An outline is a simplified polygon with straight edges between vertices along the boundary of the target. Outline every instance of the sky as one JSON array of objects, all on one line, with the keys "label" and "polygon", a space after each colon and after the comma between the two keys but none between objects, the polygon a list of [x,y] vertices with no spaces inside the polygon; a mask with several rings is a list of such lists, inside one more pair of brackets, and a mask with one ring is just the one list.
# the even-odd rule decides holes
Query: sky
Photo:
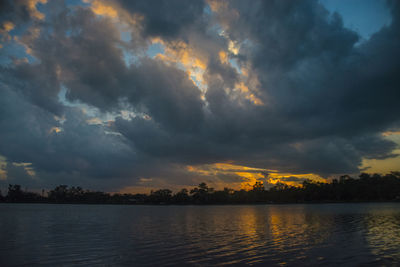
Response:
[{"label": "sky", "polygon": [[148,192],[152,189],[167,188],[174,190],[193,187],[203,181],[215,188],[249,189],[257,181],[263,181],[268,188],[279,182],[298,186],[306,179],[323,182],[344,174],[356,175],[361,172],[386,173],[399,170],[400,162],[400,34],[400,5],[398,1],[369,0],[318,0],[288,1],[201,0],[107,1],[99,0],[67,1],[25,0],[5,1],[0,2],[0,189],[10,184],[19,184],[30,190],[49,189],[62,184],[112,192]]}]

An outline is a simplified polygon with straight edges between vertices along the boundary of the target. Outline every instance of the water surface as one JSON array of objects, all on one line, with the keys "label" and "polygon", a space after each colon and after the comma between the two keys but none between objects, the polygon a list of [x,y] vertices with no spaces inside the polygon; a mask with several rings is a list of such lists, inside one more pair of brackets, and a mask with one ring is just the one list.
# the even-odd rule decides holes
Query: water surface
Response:
[{"label": "water surface", "polygon": [[400,265],[400,203],[371,203],[366,204],[259,205],[233,206],[140,206],[94,205],[18,204],[0,204],[0,266],[69,265],[223,265],[229,264],[246,265],[287,265],[291,266],[308,265]]}]

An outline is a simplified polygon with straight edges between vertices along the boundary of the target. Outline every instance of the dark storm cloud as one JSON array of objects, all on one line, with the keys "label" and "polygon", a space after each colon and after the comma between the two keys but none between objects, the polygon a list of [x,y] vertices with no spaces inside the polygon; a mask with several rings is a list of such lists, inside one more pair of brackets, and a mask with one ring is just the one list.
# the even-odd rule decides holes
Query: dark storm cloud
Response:
[{"label": "dark storm cloud", "polygon": [[[25,72],[35,76],[32,72],[54,73],[60,71],[58,81],[68,88],[66,98],[71,101],[79,100],[105,110],[114,108],[122,98],[126,98],[139,109],[142,107],[159,121],[170,122],[167,126],[180,127],[181,130],[192,129],[195,125],[188,125],[193,121],[201,121],[202,111],[202,105],[200,99],[200,92],[187,77],[184,72],[175,68],[166,66],[163,62],[147,59],[143,59],[138,66],[134,64],[129,67],[125,65],[118,29],[107,19],[100,19],[87,9],[77,8],[73,14],[63,12],[53,19],[53,31],[30,43],[35,55],[42,62],[38,66],[43,68],[48,66],[50,71],[39,69],[35,67],[24,65],[25,69],[15,68],[16,75],[22,76]],[[60,91],[58,87],[49,85],[55,93]],[[24,80],[32,80],[20,77]]]},{"label": "dark storm cloud", "polygon": [[[244,51],[242,58],[249,59],[261,82],[262,99],[269,104],[264,113],[266,124],[276,129],[283,150],[288,142],[303,142],[303,153],[295,153],[290,162],[303,162],[302,166],[321,172],[321,161],[313,155],[328,155],[321,157],[334,166],[330,170],[355,170],[362,157],[375,157],[374,143],[381,142],[383,146],[377,152],[383,158],[389,156],[395,145],[375,135],[373,143],[364,142],[362,148],[359,141],[382,131],[398,120],[399,109],[395,102],[399,99],[398,50],[394,46],[399,44],[398,36],[393,36],[398,30],[396,24],[398,14],[394,14],[393,25],[382,30],[365,43],[357,47],[358,35],[344,27],[338,14],[329,15],[325,9],[315,1],[253,1],[249,4],[242,1],[230,1],[230,8],[235,8],[240,15],[239,19],[229,17],[230,13],[222,14],[221,21],[229,24],[228,34],[239,43],[249,39],[255,49]],[[327,145],[314,149],[314,144],[323,145],[319,140],[323,140],[324,144],[334,143],[344,145],[353,151],[353,160],[333,160],[337,149],[335,144],[328,151]],[[276,138],[274,133],[268,130],[266,125],[265,129],[260,129],[271,141]],[[344,150],[336,156],[347,157]],[[223,99],[224,94],[221,90],[219,99]],[[269,119],[267,114],[273,114],[274,119]]]},{"label": "dark storm cloud", "polygon": [[57,95],[60,88],[54,64],[40,64],[33,66],[23,61],[13,68],[4,67],[0,67],[0,76],[3,82],[13,85],[13,89],[21,92],[26,97],[27,97],[35,104],[56,114],[60,114],[62,107],[57,102]]},{"label": "dark storm cloud", "polygon": [[206,3],[202,0],[193,0],[189,1],[181,0],[164,0],[140,1],[118,0],[121,6],[121,7],[134,14],[139,14],[144,16],[144,36],[160,36],[168,38],[173,38],[178,36],[181,30],[189,27],[201,18]]},{"label": "dark storm cloud", "polygon": [[31,17],[31,15],[29,11],[28,6],[24,4],[24,1],[19,1],[17,0],[13,1],[7,0],[3,0],[1,1],[0,2],[0,24],[5,21],[10,21],[14,23],[14,24],[22,22],[28,22]]},{"label": "dark storm cloud", "polygon": [[[122,51],[117,46],[119,43],[119,33],[109,20],[105,19],[97,19],[93,13],[86,9],[80,8],[76,8],[73,14],[68,13],[62,9],[58,16],[54,17],[52,26],[53,30],[48,33],[44,32],[43,37],[33,41],[31,45],[35,53],[33,54],[41,60],[41,65],[48,65],[53,66],[54,71],[59,71],[59,82],[65,84],[68,89],[66,96],[70,101],[79,100],[84,102],[104,109],[108,109],[117,103],[121,93],[121,89],[126,81],[126,74],[127,70],[122,57]],[[52,89],[57,92],[60,91],[55,88]]]},{"label": "dark storm cloud", "polygon": [[[15,64],[1,69],[0,108],[0,155],[6,156],[9,173],[29,179],[26,169],[13,163],[30,163],[43,184],[72,181],[90,184],[96,181],[113,189],[136,183],[140,177],[156,177],[178,185],[197,180],[196,176],[185,171],[185,164],[192,165],[231,161],[235,164],[296,173],[317,173],[323,175],[358,172],[363,158],[383,159],[391,157],[396,145],[381,136],[382,131],[399,126],[400,68],[399,4],[391,1],[392,25],[385,27],[365,42],[358,44],[358,34],[345,28],[338,14],[329,14],[318,1],[229,1],[225,11],[209,14],[209,21],[204,20],[205,3],[198,1],[119,1],[120,6],[129,12],[143,15],[143,34],[134,38],[129,45],[121,41],[119,30],[110,18],[96,16],[89,8],[48,5],[49,12],[37,38],[20,37],[21,42],[30,48],[37,62]],[[146,38],[156,36],[167,38],[166,45],[175,40],[183,41],[197,53],[209,55],[204,77],[208,89],[202,92],[181,68],[161,60],[141,56],[135,64],[127,65],[124,60],[124,53],[146,50]],[[232,65],[219,61],[220,50],[226,50],[240,67],[248,68],[248,79],[255,77],[260,83],[249,91],[260,98],[265,105],[256,105],[233,89],[239,82],[246,82]],[[86,123],[91,117],[76,106],[67,106],[57,98],[62,87],[66,87],[66,101],[84,103],[96,108],[100,114],[119,114],[113,122],[93,125]],[[229,43],[219,32],[211,29],[216,20],[225,28],[224,35],[241,46],[238,56],[227,50]],[[237,182],[240,177],[232,175],[220,175],[219,180]],[[133,112],[131,116],[123,116],[121,109]]]},{"label": "dark storm cloud", "polygon": [[[38,176],[59,181],[95,178],[112,178],[119,185],[112,185],[115,189],[125,183],[117,179],[136,178],[157,163],[143,156],[137,157],[133,149],[126,144],[124,137],[117,133],[113,134],[104,133],[114,131],[106,126],[86,124],[88,117],[77,108],[69,108],[60,103],[58,96],[62,83],[67,88],[66,97],[70,102],[76,100],[93,105],[103,111],[117,108],[120,99],[127,98],[134,105],[137,111],[145,112],[160,125],[169,131],[192,132],[197,129],[197,124],[202,121],[202,104],[199,91],[181,70],[167,66],[161,61],[144,61],[138,66],[127,67],[123,61],[118,32],[107,19],[96,18],[89,10],[80,8],[75,9],[73,15],[56,6],[59,15],[52,17],[52,31],[43,31],[39,38],[26,40],[38,62],[35,64],[21,63],[12,67],[3,67],[1,75],[3,85],[2,100],[6,101],[2,107],[2,125],[0,154],[5,156],[9,162],[31,162]],[[67,118],[63,124],[54,119],[54,115]],[[53,127],[61,128],[60,132],[52,132]]]},{"label": "dark storm cloud", "polygon": [[161,124],[170,131],[178,131],[182,132],[199,130],[198,129],[202,122],[203,118],[202,102],[200,98],[200,91],[188,78],[186,73],[173,67],[169,67],[160,61],[148,60],[144,59],[141,63],[139,67],[132,67],[131,72],[131,85],[132,89],[127,89],[128,98],[131,103],[138,104],[144,107],[144,110],[156,121]]},{"label": "dark storm cloud", "polygon": [[[65,108],[64,115],[67,119],[64,123],[60,123],[51,113],[32,104],[27,99],[4,86],[0,91],[0,115],[0,136],[1,140],[0,147],[0,154],[6,156],[8,162],[6,170],[13,170],[10,174],[23,171],[22,166],[15,166],[11,163],[29,163],[38,176],[30,179],[37,184],[45,185],[54,182],[52,175],[39,175],[48,173],[56,175],[64,174],[61,181],[65,183],[69,180],[94,177],[99,178],[129,178],[133,165],[136,156],[120,135],[107,134],[103,125],[88,125],[86,121],[87,117],[77,108]],[[20,177],[13,175],[11,181],[21,183],[30,177],[26,175]],[[46,176],[51,180],[45,180]]]},{"label": "dark storm cloud", "polygon": [[14,88],[7,84],[1,83],[0,92],[0,126],[0,130],[1,141],[0,146],[1,154],[6,155],[11,161],[20,162],[30,162],[31,158],[39,157],[45,151],[46,143],[46,133],[52,126],[59,126],[51,114],[27,101],[24,95],[17,93]]}]

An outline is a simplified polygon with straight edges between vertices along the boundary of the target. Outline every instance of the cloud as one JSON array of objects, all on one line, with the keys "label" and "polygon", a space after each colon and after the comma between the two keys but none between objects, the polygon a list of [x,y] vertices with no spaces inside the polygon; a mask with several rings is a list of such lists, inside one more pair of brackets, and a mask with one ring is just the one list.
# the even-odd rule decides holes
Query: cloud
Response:
[{"label": "cloud", "polygon": [[37,7],[38,3],[43,4],[47,3],[47,0],[20,0],[10,1],[6,0],[1,2],[0,7],[0,14],[1,18],[0,21],[9,20],[15,23],[26,22],[31,19],[36,20],[43,20],[46,16],[38,10]]},{"label": "cloud", "polygon": [[205,2],[201,0],[184,1],[180,0],[159,0],[150,2],[142,1],[131,1],[119,0],[118,2],[122,9],[134,14],[137,13],[145,17],[143,23],[144,30],[143,32],[145,36],[159,36],[169,38],[173,38],[179,35],[181,31],[186,29],[197,22],[197,20],[201,19],[205,6]]},{"label": "cloud", "polygon": [[[7,164],[6,172],[7,182],[20,183],[25,184],[28,176],[37,185],[45,186],[49,184],[66,183],[74,181],[75,184],[86,184],[85,180],[90,178],[105,179],[113,178],[118,179],[130,179],[133,166],[131,162],[135,160],[135,154],[120,135],[106,134],[105,126],[87,124],[85,114],[78,108],[64,108],[64,115],[67,119],[63,123],[48,111],[29,102],[29,98],[25,98],[5,86],[0,91],[1,98],[0,137],[2,141],[0,145],[0,154],[6,158]],[[24,175],[16,175],[28,169],[23,167],[26,162],[34,171]],[[55,127],[59,131],[52,131]],[[60,176],[60,180],[53,180]]]},{"label": "cloud", "polygon": [[[37,185],[64,183],[86,184],[115,190],[132,186],[181,185],[196,184],[203,179],[211,179],[209,174],[187,170],[188,165],[201,170],[205,165],[226,162],[255,169],[246,171],[252,176],[260,174],[259,170],[271,169],[290,174],[278,179],[299,183],[302,174],[313,174],[326,177],[337,174],[359,172],[364,159],[387,159],[395,156],[396,143],[383,136],[383,132],[398,130],[400,109],[398,104],[400,79],[398,74],[399,64],[399,5],[395,2],[388,2],[392,12],[392,24],[383,28],[360,45],[357,33],[345,28],[339,15],[330,13],[317,1],[253,1],[249,3],[241,1],[210,2],[211,12],[203,1],[121,1],[113,2],[93,1],[87,5],[69,6],[49,3],[40,8],[41,18],[10,2],[1,3],[10,11],[1,15],[1,22],[14,23],[18,41],[35,60],[13,60],[11,64],[0,67],[0,153],[6,160],[8,177],[26,182],[25,168],[14,164],[29,163],[33,170]],[[225,171],[215,173],[215,182],[239,184],[251,178]],[[145,51],[156,41],[164,47],[164,53],[150,59]],[[126,64],[126,53],[133,55],[133,64]],[[132,37],[127,39],[120,37],[126,29]],[[36,22],[25,28],[20,26],[22,22]],[[65,92],[65,99],[60,98],[60,92]]]}]

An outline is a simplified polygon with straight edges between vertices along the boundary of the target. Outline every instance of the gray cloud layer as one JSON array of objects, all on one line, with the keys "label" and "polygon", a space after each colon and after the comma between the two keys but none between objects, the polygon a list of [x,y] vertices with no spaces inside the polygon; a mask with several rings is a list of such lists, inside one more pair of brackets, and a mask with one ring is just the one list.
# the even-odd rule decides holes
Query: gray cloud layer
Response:
[{"label": "gray cloud layer", "polygon": [[[37,63],[18,62],[0,67],[0,154],[8,159],[7,171],[14,181],[27,180],[26,170],[11,163],[32,163],[38,185],[65,183],[85,184],[116,189],[136,183],[140,177],[160,177],[173,184],[193,183],[193,175],[182,170],[182,166],[229,161],[242,165],[298,173],[317,173],[323,175],[358,172],[363,158],[383,159],[391,156],[396,144],[383,138],[381,132],[399,127],[400,44],[399,3],[389,2],[392,13],[392,24],[372,36],[370,40],[356,45],[359,39],[357,33],[345,28],[339,14],[329,14],[318,1],[281,1],[228,1],[224,9],[216,13],[204,13],[205,3],[201,1],[119,1],[119,6],[132,14],[141,14],[144,18],[140,36],[135,34],[128,45],[121,40],[118,29],[110,18],[97,16],[87,7],[69,7],[54,3],[46,5],[46,20],[38,24],[42,33],[36,38],[19,38],[31,49]],[[145,50],[148,38],[157,36],[170,41],[178,40],[209,56],[208,65],[204,75],[208,88],[204,94],[180,68],[157,59],[142,56],[137,64],[126,65],[124,61],[124,49],[136,52]],[[248,68],[249,76],[258,78],[259,86],[249,89],[266,105],[255,105],[225,88],[233,88],[241,79],[235,68],[218,60],[218,50],[226,49],[230,43],[213,29],[217,24],[225,27],[225,36],[242,47],[237,55],[230,53],[240,67]],[[58,99],[62,86],[67,88],[66,99],[71,102],[84,103],[95,108],[102,114],[120,114],[112,122],[100,124],[88,124],[89,116],[76,106],[69,106]],[[2,14],[2,21],[30,21],[24,12],[13,9],[10,13]],[[122,115],[122,109],[146,116],[127,117]],[[12,3],[3,2],[11,11]],[[63,129],[57,133],[53,128]]]}]

